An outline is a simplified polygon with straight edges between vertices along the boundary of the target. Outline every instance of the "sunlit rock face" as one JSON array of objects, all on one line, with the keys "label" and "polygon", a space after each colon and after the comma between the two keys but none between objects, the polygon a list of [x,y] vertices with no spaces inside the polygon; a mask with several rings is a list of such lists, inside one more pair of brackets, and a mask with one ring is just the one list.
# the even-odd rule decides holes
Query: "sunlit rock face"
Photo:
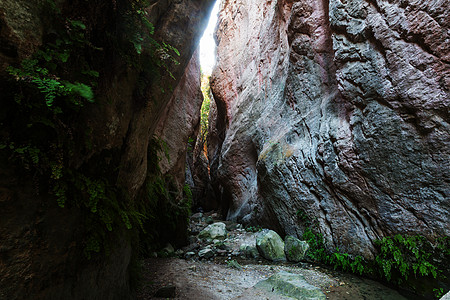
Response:
[{"label": "sunlit rock face", "polygon": [[222,3],[217,31],[218,63],[214,71],[211,85],[217,105],[216,131],[214,148],[209,151],[211,161],[217,165],[211,168],[228,217],[248,222],[268,225],[282,233],[301,236],[305,226],[316,226],[326,239],[328,246],[370,258],[374,252],[373,240],[397,233],[419,233],[428,237],[450,235],[450,146],[449,108],[450,98],[450,49],[448,1],[365,1],[361,0],[297,1],[230,1]]}]

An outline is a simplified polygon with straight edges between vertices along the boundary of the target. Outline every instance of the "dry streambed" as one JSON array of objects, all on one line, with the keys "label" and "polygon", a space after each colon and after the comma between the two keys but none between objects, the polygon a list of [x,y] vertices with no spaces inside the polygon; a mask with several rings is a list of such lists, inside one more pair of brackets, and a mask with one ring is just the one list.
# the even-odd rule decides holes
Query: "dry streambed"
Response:
[{"label": "dry streambed", "polygon": [[302,275],[308,283],[320,288],[325,294],[327,299],[375,299],[398,300],[407,299],[394,290],[388,288],[378,282],[345,274],[341,274],[309,265],[276,265],[253,263],[241,261],[242,269],[238,270],[225,264],[226,259],[222,257],[223,263],[218,259],[210,261],[187,260],[176,258],[152,258],[144,261],[143,286],[138,295],[138,299],[156,299],[155,294],[160,288],[172,285],[176,288],[176,299],[280,299],[279,295],[256,291],[252,289],[255,284],[281,271],[285,271]]},{"label": "dry streambed", "polygon": [[[178,250],[179,255],[186,258],[150,258],[143,261],[143,271],[142,286],[138,293],[138,299],[172,298],[183,299],[302,299],[301,297],[291,298],[284,297],[277,286],[262,288],[262,281],[284,274],[290,276],[301,275],[300,280],[320,294],[318,298],[311,299],[347,299],[351,300],[366,299],[400,300],[407,299],[396,291],[374,281],[347,274],[340,273],[305,263],[274,263],[261,258],[244,258],[241,245],[255,242],[254,234],[235,226],[227,233],[225,241],[227,250],[219,249],[217,242],[205,242],[197,238],[202,229],[206,227],[205,218],[191,220],[190,229],[192,233],[191,244],[184,251]],[[202,256],[206,248],[214,250],[214,256],[208,259]],[[239,262],[232,265],[231,262]],[[409,295],[408,299],[412,299]]]}]

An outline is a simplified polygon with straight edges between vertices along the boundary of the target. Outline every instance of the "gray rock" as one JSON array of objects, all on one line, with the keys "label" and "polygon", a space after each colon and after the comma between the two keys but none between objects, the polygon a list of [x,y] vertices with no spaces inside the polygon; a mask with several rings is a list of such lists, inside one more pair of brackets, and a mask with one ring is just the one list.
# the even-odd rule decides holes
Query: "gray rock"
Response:
[{"label": "gray rock", "polygon": [[207,218],[206,216],[205,223],[209,224],[213,224],[214,222],[213,218],[210,216],[208,216]]},{"label": "gray rock", "polygon": [[198,243],[192,243],[194,244],[189,244],[189,245],[182,248],[183,251],[186,252],[190,252],[194,250],[199,248],[200,247]]},{"label": "gray rock", "polygon": [[196,253],[194,252],[186,252],[184,256],[185,259],[189,259],[195,257]]},{"label": "gray rock", "polygon": [[217,251],[217,255],[222,256],[227,256],[228,252],[228,250],[218,249]]},{"label": "gray rock", "polygon": [[442,298],[439,299],[442,300],[450,300],[450,292],[446,293]]},{"label": "gray rock", "polygon": [[190,217],[192,219],[190,220],[196,221],[200,221],[202,219],[203,215],[203,213],[199,212],[194,214]]},{"label": "gray rock", "polygon": [[229,244],[223,241],[219,240],[215,241],[214,242],[214,246],[218,249],[225,250],[229,250],[230,247]]},{"label": "gray rock", "polygon": [[284,249],[284,243],[280,236],[274,231],[265,229],[256,235],[256,245],[257,249],[262,256],[267,259],[273,261],[282,261],[286,260]]},{"label": "gray rock", "polygon": [[212,249],[206,248],[201,250],[200,250],[198,254],[199,258],[203,258],[208,259],[213,257],[214,255],[214,251]]},{"label": "gray rock", "polygon": [[164,252],[168,255],[169,255],[169,256],[174,254],[175,253],[175,249],[173,247],[170,243],[167,243],[165,247],[161,250]]},{"label": "gray rock", "polygon": [[257,249],[255,244],[241,244],[240,249],[241,254],[248,258],[253,258],[255,259],[259,257],[259,254],[258,249]]},{"label": "gray rock", "polygon": [[298,262],[299,262],[303,260],[307,250],[309,249],[309,244],[294,237],[288,235],[288,236],[285,237],[285,245],[284,249],[285,253],[286,256],[289,261]]},{"label": "gray rock", "polygon": [[274,275],[273,275],[267,279],[256,284],[254,288],[272,292],[281,296],[286,297],[290,297],[295,299],[310,300],[319,300],[326,299],[325,294],[317,287],[311,285],[307,283],[304,279],[302,275],[289,273],[284,271],[282,271]]},{"label": "gray rock", "polygon": [[226,238],[227,233],[225,224],[221,222],[220,222],[209,225],[202,231],[200,232],[199,237],[200,238],[205,240],[224,239]]}]

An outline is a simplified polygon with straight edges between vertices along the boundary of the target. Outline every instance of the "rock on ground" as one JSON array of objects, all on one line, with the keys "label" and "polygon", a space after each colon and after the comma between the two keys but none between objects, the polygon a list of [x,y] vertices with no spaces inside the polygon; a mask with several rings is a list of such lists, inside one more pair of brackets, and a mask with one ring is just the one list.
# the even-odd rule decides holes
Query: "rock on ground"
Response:
[{"label": "rock on ground", "polygon": [[272,230],[263,230],[257,234],[256,239],[256,246],[260,254],[265,258],[272,261],[285,261],[286,257],[284,251],[284,243],[280,236],[276,232]]},{"label": "rock on ground", "polygon": [[284,249],[285,253],[286,256],[289,261],[298,262],[302,261],[304,259],[306,252],[309,248],[309,244],[307,242],[303,241],[291,236],[286,236],[285,241],[285,245]]},{"label": "rock on ground", "polygon": [[219,222],[212,224],[208,225],[205,229],[200,232],[199,237],[199,238],[204,239],[211,239],[209,240],[218,239],[223,239],[227,236],[226,226],[223,222]]},{"label": "rock on ground", "polygon": [[262,289],[282,296],[289,297],[296,299],[321,300],[326,298],[325,294],[318,288],[306,282],[302,275],[294,274],[282,271],[265,280],[260,282],[255,285],[254,289]]}]

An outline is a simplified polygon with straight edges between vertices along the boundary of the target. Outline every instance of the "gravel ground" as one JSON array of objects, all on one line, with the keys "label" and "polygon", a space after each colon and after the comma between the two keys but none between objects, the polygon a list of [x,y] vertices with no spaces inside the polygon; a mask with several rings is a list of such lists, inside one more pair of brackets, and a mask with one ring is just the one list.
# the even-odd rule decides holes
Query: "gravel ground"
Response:
[{"label": "gravel ground", "polygon": [[176,288],[176,299],[196,300],[203,299],[278,299],[265,295],[256,294],[251,288],[258,282],[267,278],[280,271],[302,274],[307,282],[319,288],[327,295],[327,299],[351,300],[366,299],[400,300],[407,299],[394,290],[374,281],[346,274],[341,274],[315,266],[306,264],[298,265],[273,265],[263,262],[239,261],[242,266],[240,270],[230,267],[225,262],[227,258],[217,258],[213,261],[205,261],[187,260],[176,258],[154,258],[143,261],[144,272],[141,289],[138,293],[138,299],[158,299],[153,296],[159,288],[173,284]]},{"label": "gravel ground", "polygon": [[[229,250],[222,256],[218,255],[213,260],[198,260],[198,256],[194,259],[187,260],[178,258],[150,258],[143,261],[143,273],[141,287],[137,294],[138,300],[157,299],[154,295],[161,288],[171,286],[175,291],[175,299],[194,300],[234,299],[247,300],[260,299],[279,300],[280,296],[271,295],[251,288],[257,283],[281,271],[285,271],[302,275],[308,283],[321,289],[328,299],[343,300],[369,300],[373,299],[392,300],[420,300],[421,298],[409,295],[405,298],[396,291],[374,281],[348,274],[342,273],[305,263],[296,264],[286,263],[275,263],[262,259],[244,259],[239,255],[232,255],[239,252],[241,244],[255,244],[255,233],[245,231],[240,225],[227,221],[223,221],[227,226],[228,231],[226,240]],[[191,218],[189,230],[197,251],[209,245],[196,238],[197,234],[207,226],[204,218],[218,215],[210,213]],[[228,266],[231,259],[235,260],[243,267],[239,269]]]}]

